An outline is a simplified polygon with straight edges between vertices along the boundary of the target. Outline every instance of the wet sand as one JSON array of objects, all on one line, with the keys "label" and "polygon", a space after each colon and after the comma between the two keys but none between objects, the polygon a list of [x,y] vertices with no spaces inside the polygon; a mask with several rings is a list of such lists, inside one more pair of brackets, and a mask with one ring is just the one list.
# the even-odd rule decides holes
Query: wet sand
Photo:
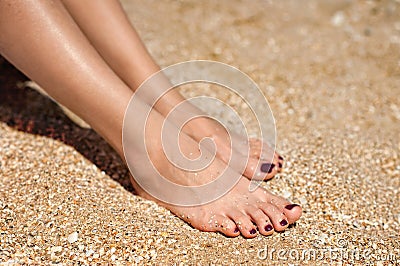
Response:
[{"label": "wet sand", "polygon": [[[0,261],[6,264],[103,264],[107,263],[122,264],[182,264],[350,265],[395,265],[400,263],[400,195],[400,3],[396,1],[198,1],[126,1],[124,6],[155,59],[163,66],[191,59],[212,59],[233,65],[251,76],[267,96],[276,120],[278,149],[287,161],[285,171],[263,186],[302,205],[305,212],[299,221],[283,233],[276,233],[270,237],[259,236],[254,239],[228,238],[216,233],[203,233],[192,228],[166,210],[133,194],[126,175],[126,169],[112,151],[93,131],[80,129],[65,117],[57,106],[33,91],[21,88],[20,84],[25,78],[5,62],[1,61],[0,82],[0,251]],[[215,94],[224,97],[224,92],[209,91]]]}]

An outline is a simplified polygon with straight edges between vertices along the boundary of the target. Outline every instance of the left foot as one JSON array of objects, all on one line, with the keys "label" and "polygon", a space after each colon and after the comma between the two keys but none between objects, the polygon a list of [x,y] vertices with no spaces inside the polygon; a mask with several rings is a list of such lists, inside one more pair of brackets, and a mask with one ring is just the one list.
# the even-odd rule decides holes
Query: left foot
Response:
[{"label": "left foot", "polygon": [[[182,167],[181,160],[178,154],[178,150],[171,151],[166,145],[170,143],[177,143],[179,147],[179,154],[191,160],[196,160],[200,158],[209,158],[213,155],[207,150],[200,150],[198,142],[174,126],[162,116],[156,112],[151,112],[146,121],[146,127],[144,131],[145,149],[142,145],[142,137],[137,134],[141,129],[137,125],[137,119],[128,119],[124,121],[132,121],[125,124],[127,128],[124,142],[125,158],[138,179],[131,177],[132,183],[138,195],[158,203],[198,230],[205,231],[219,232],[227,236],[234,237],[240,234],[247,238],[257,237],[257,232],[263,235],[270,235],[275,231],[283,231],[291,224],[295,222],[300,218],[302,211],[300,206],[273,194],[261,187],[257,187],[254,191],[250,191],[251,182],[218,158],[213,158],[206,167],[195,171],[190,166]],[[222,175],[238,179],[236,184],[227,192],[223,189],[226,184]],[[177,186],[172,187],[162,179],[181,186],[185,186],[184,190]],[[207,191],[201,190],[202,185],[212,185]],[[215,198],[207,203],[201,203],[209,196]],[[162,198],[175,202],[174,204],[159,200]],[[196,206],[181,206],[189,204],[185,202],[192,202]],[[145,187],[149,188],[150,194],[146,191]],[[146,163],[149,158],[151,164]],[[137,181],[141,182],[143,188]]]}]

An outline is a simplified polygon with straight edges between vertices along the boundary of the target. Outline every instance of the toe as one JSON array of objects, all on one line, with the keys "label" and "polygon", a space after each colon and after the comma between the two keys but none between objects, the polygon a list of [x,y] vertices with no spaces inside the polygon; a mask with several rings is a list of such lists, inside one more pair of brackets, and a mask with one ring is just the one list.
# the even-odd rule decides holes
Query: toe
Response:
[{"label": "toe", "polygon": [[290,204],[286,204],[283,211],[284,211],[285,216],[288,218],[288,222],[291,224],[295,222],[300,218],[302,214],[302,210],[301,206],[297,204],[289,203]]},{"label": "toe", "polygon": [[236,226],[235,222],[233,221],[229,218],[225,216],[221,215],[213,215],[207,219],[200,222],[189,221],[190,224],[194,227],[202,231],[209,232],[220,232],[225,235],[228,236],[235,237],[233,236],[238,236],[240,233]]},{"label": "toe", "polygon": [[263,172],[265,176],[264,180],[268,180],[274,177],[278,172],[278,168],[276,164],[277,163],[271,162],[273,163],[265,162],[260,162],[259,170],[262,174]]},{"label": "toe", "polygon": [[261,209],[255,208],[248,212],[248,213],[252,219],[253,222],[256,223],[258,230],[261,234],[266,235],[271,235],[273,232],[273,227],[268,217]]},{"label": "toe", "polygon": [[230,218],[235,222],[237,227],[242,235],[247,238],[253,238],[257,235],[257,231],[255,226],[252,222],[250,217],[247,215],[243,213],[239,212],[234,212],[236,213],[231,214]]},{"label": "toe", "polygon": [[260,157],[261,161],[265,161],[275,165],[275,169],[277,173],[282,172],[283,164],[283,158],[282,160],[279,158],[282,158],[278,153],[274,152],[273,151],[268,145],[267,148],[263,149],[263,151]]},{"label": "toe", "polygon": [[273,178],[278,172],[278,168],[277,168],[275,163],[269,163],[266,161],[261,161],[258,159],[253,158],[249,158],[248,161],[244,174],[247,177],[251,179],[258,180],[267,180]]},{"label": "toe", "polygon": [[271,203],[264,203],[260,205],[260,207],[269,218],[276,232],[277,231],[283,231],[288,227],[289,223],[288,219],[287,218],[283,212],[282,209]]},{"label": "toe", "polygon": [[286,217],[289,224],[291,224],[295,222],[301,217],[302,213],[302,209],[300,205],[291,202],[284,198],[280,196],[277,196],[267,191],[264,191],[264,196],[267,196],[263,198],[264,202],[266,202],[275,206],[275,208],[279,209]]},{"label": "toe", "polygon": [[248,143],[250,144],[250,152],[247,166],[243,174],[250,179],[263,180],[268,180],[272,178],[279,172],[280,172],[283,164],[279,161],[279,157],[268,144],[262,142],[258,139],[250,139]]},{"label": "toe", "polygon": [[272,235],[274,231],[274,228],[272,224],[268,218],[267,222],[268,223],[264,226],[262,231],[260,231],[262,234],[268,236],[268,235]]},{"label": "toe", "polygon": [[282,172],[284,163],[283,157],[282,157],[278,154],[276,152],[275,156],[274,161],[276,161],[277,165],[277,168],[279,173]]},{"label": "toe", "polygon": [[259,139],[256,139],[250,138],[248,143],[250,147],[250,155],[256,158],[260,158],[262,151],[261,149],[262,143]]},{"label": "toe", "polygon": [[219,232],[227,236],[234,237],[240,235],[240,232],[236,225],[234,221],[233,222],[230,218],[223,216],[217,218],[219,218],[219,225],[217,228]]},{"label": "toe", "polygon": [[[256,180],[265,180],[267,176],[269,174],[261,171],[261,167],[259,163],[259,159],[257,159],[250,157],[248,160],[247,165],[244,172],[244,176],[248,177],[250,179],[252,178]],[[272,172],[273,169],[269,170],[269,169],[267,170]]]},{"label": "toe", "polygon": [[271,194],[273,198],[272,202],[277,208],[281,209],[284,214],[287,218],[288,222],[291,224],[295,222],[301,217],[302,213],[302,209],[300,205],[293,203],[282,197],[276,196],[272,194]]}]

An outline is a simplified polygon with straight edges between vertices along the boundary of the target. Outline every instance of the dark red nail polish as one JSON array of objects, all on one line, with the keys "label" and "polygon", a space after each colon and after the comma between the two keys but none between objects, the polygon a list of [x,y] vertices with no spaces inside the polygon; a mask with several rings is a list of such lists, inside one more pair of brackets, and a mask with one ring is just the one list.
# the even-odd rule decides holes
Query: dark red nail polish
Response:
[{"label": "dark red nail polish", "polygon": [[281,160],[283,160],[285,159],[281,156],[279,156],[277,157]]},{"label": "dark red nail polish", "polygon": [[280,225],[282,226],[286,226],[288,223],[286,219],[282,219],[284,220],[280,221]]},{"label": "dark red nail polish", "polygon": [[250,234],[253,234],[251,235],[256,234],[256,230],[253,228],[254,229],[250,230]]},{"label": "dark red nail polish", "polygon": [[282,168],[283,164],[282,166],[282,163],[279,162],[278,164],[279,168]]},{"label": "dark red nail polish", "polygon": [[269,231],[273,230],[273,226],[270,224],[269,224],[265,226],[265,231]]},{"label": "dark red nail polish", "polygon": [[239,231],[240,230],[236,227],[234,231],[234,233],[238,233]]},{"label": "dark red nail polish", "polygon": [[260,166],[262,167],[260,168],[262,172],[267,173],[271,173],[273,169],[275,166],[275,164],[268,163],[264,163]]},{"label": "dark red nail polish", "polygon": [[285,208],[289,210],[291,210],[295,207],[300,205],[297,204],[288,204],[290,205],[286,205]]}]

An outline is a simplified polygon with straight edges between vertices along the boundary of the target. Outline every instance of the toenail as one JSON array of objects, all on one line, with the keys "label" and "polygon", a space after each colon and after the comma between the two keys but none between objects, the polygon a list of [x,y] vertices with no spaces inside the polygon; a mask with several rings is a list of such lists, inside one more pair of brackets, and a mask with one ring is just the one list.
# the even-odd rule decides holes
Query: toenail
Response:
[{"label": "toenail", "polygon": [[275,166],[275,164],[267,163],[263,163],[261,166],[261,171],[265,173],[271,173],[273,169]]},{"label": "toenail", "polygon": [[281,156],[279,156],[277,157],[281,160],[283,160],[285,159]]},{"label": "toenail", "polygon": [[266,230],[264,231],[269,231],[273,230],[273,226],[271,224],[267,224],[269,225],[266,225],[264,229]]},{"label": "toenail", "polygon": [[240,230],[236,227],[234,231],[234,233],[238,233],[239,231]]},{"label": "toenail", "polygon": [[254,229],[250,230],[250,234],[253,234],[251,235],[256,234],[256,230],[253,228]]},{"label": "toenail", "polygon": [[282,168],[283,164],[282,166],[282,163],[279,162],[278,164],[279,168]]},{"label": "toenail", "polygon": [[286,219],[282,219],[284,220],[280,221],[280,225],[282,226],[286,226],[288,223]]},{"label": "toenail", "polygon": [[290,205],[286,205],[285,208],[289,210],[291,210],[295,207],[300,205],[297,204],[288,204]]}]

